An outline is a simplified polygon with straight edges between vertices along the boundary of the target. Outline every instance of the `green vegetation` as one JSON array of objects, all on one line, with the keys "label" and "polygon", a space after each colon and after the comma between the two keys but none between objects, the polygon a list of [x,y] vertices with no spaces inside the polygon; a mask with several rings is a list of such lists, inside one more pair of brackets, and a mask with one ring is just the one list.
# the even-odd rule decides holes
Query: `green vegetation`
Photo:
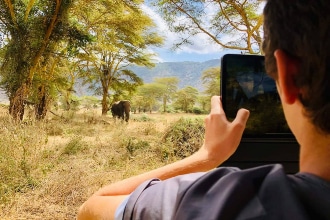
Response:
[{"label": "green vegetation", "polygon": [[[100,107],[77,112],[70,114],[61,114],[57,112],[58,116],[50,114],[45,121],[25,120],[19,124],[12,121],[4,108],[0,108],[0,130],[1,134],[0,149],[0,219],[18,219],[22,218],[37,219],[74,219],[79,206],[96,190],[103,185],[116,181],[177,160],[194,152],[201,146],[204,134],[203,121],[204,115],[159,113],[147,114],[133,114],[129,122],[114,121],[110,115],[102,116]],[[88,118],[93,117],[92,123]]]},{"label": "green vegetation", "polygon": [[48,142],[44,124],[26,124],[16,125],[6,117],[0,117],[0,124],[1,137],[0,146],[0,203],[2,204],[8,202],[14,198],[15,193],[23,193],[29,190],[33,190],[40,182],[42,176],[42,172],[40,172],[40,162],[42,159],[43,146]]},{"label": "green vegetation", "polygon": [[26,102],[34,104],[36,119],[44,119],[51,103],[62,95],[69,111],[76,80],[81,79],[93,89],[96,95],[102,95],[102,115],[107,113],[109,102],[109,92],[115,93],[110,101],[121,98],[123,90],[129,95],[135,91],[136,86],[141,85],[142,81],[136,74],[126,68],[128,64],[150,67],[154,65],[151,61],[153,54],[148,51],[148,46],[161,46],[163,39],[154,30],[155,25],[153,21],[141,8],[142,1],[137,0],[133,1],[124,0],[120,1],[81,0],[63,1],[46,0],[42,1],[10,0],[0,0],[0,35],[1,39],[0,50],[0,64],[1,80],[0,84],[9,97],[10,104],[9,113],[16,121],[22,121],[24,113],[24,107]]},{"label": "green vegetation", "polygon": [[63,150],[63,154],[70,155],[75,155],[81,151],[87,148],[86,144],[82,141],[83,136],[77,135],[79,136],[75,136],[70,139],[69,143],[65,146]]},{"label": "green vegetation", "polygon": [[176,92],[176,99],[174,105],[175,106],[183,111],[187,113],[190,112],[192,112],[192,110],[196,103],[198,99],[198,90],[190,86],[188,86]]},{"label": "green vegetation", "polygon": [[136,93],[131,98],[131,108],[134,113],[159,111],[165,113],[165,112],[169,113],[180,112],[201,114],[209,112],[210,108],[210,100],[213,95],[220,95],[220,67],[213,67],[205,70],[202,74],[203,85],[207,88],[201,96],[197,89],[191,86],[187,86],[179,90],[177,85],[180,80],[176,77],[171,77],[155,78],[153,82],[144,84],[138,87]]},{"label": "green vegetation", "polygon": [[[210,39],[221,47],[225,48],[234,49],[253,54],[262,53],[262,24],[263,18],[261,14],[260,6],[263,5],[257,0],[243,1],[221,0],[210,0],[206,2],[202,0],[189,1],[181,0],[174,1],[170,0],[164,0],[160,1],[156,0],[152,0],[153,4],[158,6],[162,14],[162,16],[170,27],[170,30],[182,35],[180,40],[176,43],[174,47],[179,47],[185,44],[191,44],[190,37],[201,33],[207,35]],[[176,22],[179,20],[184,21],[185,22]]]},{"label": "green vegetation", "polygon": [[168,128],[163,137],[163,141],[172,147],[172,153],[176,157],[183,158],[195,152],[202,146],[205,130],[204,125],[204,121],[200,118],[181,118],[170,126]]},{"label": "green vegetation", "polygon": [[[153,20],[141,10],[142,0],[75,0],[63,1],[45,0],[41,1],[27,0],[0,0],[0,85],[9,97],[10,105],[0,107],[0,219],[74,219],[78,208],[95,190],[108,183],[157,167],[184,157],[196,151],[202,143],[204,133],[201,115],[182,114],[182,112],[193,112],[197,114],[208,112],[210,96],[219,94],[219,69],[208,66],[197,68],[197,63],[185,62],[187,68],[160,65],[159,73],[150,84],[145,84],[129,66],[146,67],[153,67],[152,59],[154,54],[150,53],[149,46],[161,46],[163,39],[155,32]],[[211,21],[211,30],[204,29],[206,34],[222,47],[233,48],[257,54],[261,41],[259,34],[262,18],[257,14],[256,1],[240,3],[236,1],[221,1],[221,11]],[[172,28],[193,35],[201,31],[194,28],[196,24],[185,22],[189,27],[175,27],[174,19],[188,11],[194,12],[191,18],[203,25],[199,18],[206,12],[198,11],[202,1],[194,1],[194,4],[183,4],[180,10],[170,1],[158,1],[160,9]],[[109,103],[121,99],[131,99],[133,112],[152,112],[148,115],[137,115],[133,114],[129,123],[112,120],[108,114]],[[246,41],[240,39],[223,45],[221,39],[211,38],[228,34],[237,33],[228,20],[217,21],[220,17],[234,20],[240,30],[243,25],[249,33],[238,33]],[[193,80],[196,84],[179,88],[180,81],[190,77],[199,68],[205,91],[201,96],[198,80]],[[91,96],[78,97],[75,93],[77,84],[88,87],[98,98]],[[162,77],[171,75],[164,74],[165,69],[176,70],[179,77]],[[189,37],[184,39],[183,43],[189,43]],[[163,114],[154,114],[157,110]]]},{"label": "green vegetation", "polygon": [[[0,36],[2,40],[0,46],[0,68],[1,78],[0,85],[9,97],[10,104],[9,111],[14,120],[19,121],[23,119],[26,104],[33,105],[35,118],[40,121],[45,118],[52,105],[59,101],[63,101],[66,110],[74,109],[78,101],[74,96],[75,86],[78,81],[83,85],[88,87],[94,94],[101,97],[102,115],[106,115],[110,104],[121,99],[128,99],[135,95],[135,103],[139,103],[141,97],[152,88],[139,89],[140,94],[136,94],[137,87],[143,85],[143,80],[129,67],[133,66],[150,68],[155,66],[154,55],[151,51],[150,47],[161,47],[164,38],[158,34],[153,20],[143,9],[144,1],[82,0],[66,1],[0,0]],[[221,47],[239,50],[253,54],[261,52],[261,39],[262,19],[259,1],[210,1],[206,3],[202,1],[173,1],[153,1],[163,17],[174,32],[182,33],[184,38],[176,46],[190,42],[190,37],[201,33],[206,35]],[[179,79],[163,73],[165,66],[161,66],[159,70],[161,76],[168,76],[154,79],[159,91],[143,103],[143,108],[152,111],[157,104],[154,99],[161,99],[162,112],[168,112],[168,105],[173,102],[178,88]],[[199,100],[205,100],[206,96],[219,94],[218,76],[214,82],[208,81],[203,72],[203,83],[206,88],[205,94]],[[177,67],[172,63],[172,69],[178,72],[180,79],[188,77],[196,70],[194,62],[185,62],[190,70],[184,70]],[[180,111],[189,111],[194,107],[184,103],[184,98],[179,101]],[[219,74],[218,69],[212,70],[201,68],[199,72],[210,71]],[[206,104],[201,104],[202,111],[208,110]],[[176,23],[178,17],[186,22]],[[197,85],[187,85],[196,89]],[[210,13],[209,7],[215,12]],[[211,24],[207,28],[204,24]],[[232,41],[225,40],[229,37]]]},{"label": "green vegetation", "polygon": [[[214,59],[203,62],[188,61],[182,62],[168,62],[158,63],[152,68],[142,67],[134,65],[130,65],[129,69],[136,73],[138,76],[142,78],[145,83],[152,83],[155,78],[160,78],[169,76],[173,77],[177,77],[179,80],[178,84],[178,88],[183,88],[188,85],[192,86],[200,91],[203,91],[207,88],[203,85],[203,81],[201,78],[202,72],[208,69],[213,68],[220,67],[220,57],[216,58],[218,59]],[[220,71],[216,74],[220,74]]]}]

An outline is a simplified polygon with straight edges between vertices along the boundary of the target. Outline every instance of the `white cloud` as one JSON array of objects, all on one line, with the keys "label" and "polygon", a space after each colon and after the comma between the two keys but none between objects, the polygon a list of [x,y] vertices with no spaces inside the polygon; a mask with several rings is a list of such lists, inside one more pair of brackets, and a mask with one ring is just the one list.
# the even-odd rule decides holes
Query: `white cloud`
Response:
[{"label": "white cloud", "polygon": [[[198,34],[188,39],[193,43],[191,45],[189,44],[181,46],[182,47],[178,49],[172,54],[186,54],[184,53],[193,54],[200,54],[198,55],[216,53],[223,50],[218,44],[212,42],[209,37],[205,34]],[[164,49],[170,51],[170,49],[175,43],[180,42],[180,36],[175,33],[170,31],[166,23],[162,18],[155,10],[150,7],[146,5],[142,5],[142,10],[152,18],[156,24],[158,33],[165,38],[165,42],[163,46]],[[213,14],[211,6],[207,14]],[[156,59],[160,62],[164,61],[161,57]],[[159,51],[157,48],[155,52]]]}]

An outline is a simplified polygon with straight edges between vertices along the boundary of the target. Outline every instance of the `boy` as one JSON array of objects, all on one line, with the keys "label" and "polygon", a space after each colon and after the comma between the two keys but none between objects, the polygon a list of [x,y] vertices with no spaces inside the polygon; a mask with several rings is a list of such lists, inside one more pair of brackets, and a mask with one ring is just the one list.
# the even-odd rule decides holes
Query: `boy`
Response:
[{"label": "boy", "polygon": [[210,114],[205,120],[205,140],[200,150],[191,156],[182,160],[143,174],[129,178],[102,188],[83,204],[78,213],[78,219],[221,219],[330,219],[330,54],[330,5],[327,0],[268,0],[264,9],[264,41],[263,45],[267,73],[275,79],[286,119],[300,146],[299,165],[299,173],[287,176],[280,165],[267,165],[245,170],[233,168],[216,168],[234,153],[239,143],[249,115],[248,110],[240,109],[233,123],[228,122],[222,108],[220,97],[212,97]]}]

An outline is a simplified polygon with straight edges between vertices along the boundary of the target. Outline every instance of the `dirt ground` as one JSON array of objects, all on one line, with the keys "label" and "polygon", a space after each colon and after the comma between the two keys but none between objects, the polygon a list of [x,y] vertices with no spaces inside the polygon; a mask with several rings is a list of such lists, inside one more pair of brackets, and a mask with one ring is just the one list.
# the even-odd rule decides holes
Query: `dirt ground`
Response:
[{"label": "dirt ground", "polygon": [[[145,114],[131,114],[130,122],[115,121],[111,115],[101,116],[100,109],[88,110],[83,109],[78,112],[66,115],[58,113],[48,115],[48,119],[38,128],[32,123],[31,127],[27,126],[23,129],[34,129],[41,133],[39,129],[43,125],[47,131],[46,142],[39,147],[32,160],[26,162],[31,166],[30,177],[34,184],[30,187],[23,187],[10,195],[4,204],[0,204],[0,219],[75,219],[78,208],[90,195],[102,186],[165,164],[175,160],[175,158],[163,158],[163,151],[167,148],[161,141],[163,135],[172,123],[183,117],[197,117],[189,114],[163,114],[159,113]],[[0,117],[6,117],[6,111],[0,111]]]}]

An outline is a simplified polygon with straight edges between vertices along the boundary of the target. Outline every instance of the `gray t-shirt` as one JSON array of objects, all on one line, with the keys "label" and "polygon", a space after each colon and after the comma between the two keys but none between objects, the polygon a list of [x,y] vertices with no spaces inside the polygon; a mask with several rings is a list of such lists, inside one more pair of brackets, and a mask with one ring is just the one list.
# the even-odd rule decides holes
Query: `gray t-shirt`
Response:
[{"label": "gray t-shirt", "polygon": [[164,220],[177,219],[181,220],[188,219],[201,219],[205,220],[226,219],[236,219],[240,220],[245,219],[286,219],[290,220],[299,219],[330,219],[330,183],[308,173],[300,173],[293,175],[286,175],[281,165],[276,164],[274,165],[267,165],[249,169],[241,170],[237,168],[225,167],[218,168],[206,173],[195,173],[179,176],[163,181],[156,179],[147,181],[140,185],[129,197],[123,215],[123,219],[155,220],[159,219]]}]

